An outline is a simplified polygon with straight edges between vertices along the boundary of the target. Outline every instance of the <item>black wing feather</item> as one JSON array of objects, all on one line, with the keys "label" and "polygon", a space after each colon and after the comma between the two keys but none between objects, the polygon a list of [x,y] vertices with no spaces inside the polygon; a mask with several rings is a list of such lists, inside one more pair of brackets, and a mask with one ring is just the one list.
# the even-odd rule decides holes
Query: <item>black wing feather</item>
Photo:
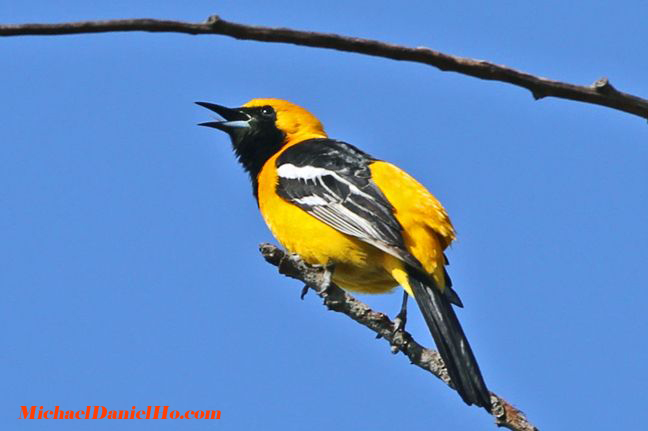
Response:
[{"label": "black wing feather", "polygon": [[344,142],[327,139],[311,139],[289,148],[276,161],[279,174],[277,193],[283,198],[298,206],[315,217],[342,232],[356,237],[377,247],[395,256],[416,267],[421,266],[410,253],[406,251],[402,236],[402,228],[399,222],[394,218],[392,206],[371,178],[369,166],[375,159],[353,146]]}]

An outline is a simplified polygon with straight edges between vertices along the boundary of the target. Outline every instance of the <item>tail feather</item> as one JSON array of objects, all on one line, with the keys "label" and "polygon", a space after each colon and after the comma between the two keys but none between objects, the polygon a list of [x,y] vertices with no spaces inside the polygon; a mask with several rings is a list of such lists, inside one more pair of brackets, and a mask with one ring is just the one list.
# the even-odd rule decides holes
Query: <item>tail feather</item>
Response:
[{"label": "tail feather", "polygon": [[478,365],[471,348],[451,304],[451,300],[438,289],[430,284],[429,279],[423,281],[414,273],[410,271],[409,276],[410,285],[417,303],[424,317],[447,369],[452,383],[464,401],[469,405],[474,404],[491,412],[490,394],[485,384]]}]

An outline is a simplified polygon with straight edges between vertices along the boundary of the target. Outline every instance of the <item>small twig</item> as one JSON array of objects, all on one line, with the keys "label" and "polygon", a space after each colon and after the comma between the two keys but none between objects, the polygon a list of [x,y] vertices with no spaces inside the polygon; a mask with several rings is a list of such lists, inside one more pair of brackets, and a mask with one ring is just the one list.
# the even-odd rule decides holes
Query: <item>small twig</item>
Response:
[{"label": "small twig", "polygon": [[[342,313],[364,326],[370,329],[409,358],[410,362],[445,382],[448,386],[452,386],[440,355],[435,351],[426,348],[416,342],[408,332],[400,330],[394,333],[394,324],[385,314],[374,311],[367,305],[356,299],[334,284],[330,284],[324,277],[325,272],[323,268],[315,267],[308,265],[297,256],[287,254],[275,246],[268,244],[260,244],[260,250],[266,261],[278,267],[280,273],[302,281],[322,298],[326,307],[331,310]],[[501,397],[491,392],[492,410],[496,425],[516,431],[537,431],[536,427],[530,423],[523,413]]]},{"label": "small twig", "polygon": [[203,23],[195,23],[165,20],[147,19],[129,19],[48,24],[0,24],[0,36],[39,35],[59,35],[129,31],[170,32],[192,34],[215,34],[226,35],[238,39],[285,43],[306,46],[332,49],[430,65],[444,71],[452,71],[479,78],[504,82],[524,88],[530,91],[536,100],[548,97],[555,97],[604,106],[639,116],[648,119],[648,100],[629,94],[618,91],[606,91],[596,86],[582,86],[548,79],[485,61],[445,54],[425,47],[414,48],[390,44],[375,40],[344,36],[335,34],[293,30],[286,28],[273,28],[240,24],[226,21],[215,15]]}]

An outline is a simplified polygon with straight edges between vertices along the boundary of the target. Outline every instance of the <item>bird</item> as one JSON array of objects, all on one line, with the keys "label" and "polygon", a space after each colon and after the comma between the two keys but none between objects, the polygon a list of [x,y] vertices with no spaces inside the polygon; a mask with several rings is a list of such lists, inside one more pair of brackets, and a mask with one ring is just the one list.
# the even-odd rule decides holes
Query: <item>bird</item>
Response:
[{"label": "bird", "polygon": [[491,411],[490,395],[475,357],[453,308],[463,306],[446,270],[447,260],[444,251],[455,238],[455,230],[444,207],[423,185],[403,170],[390,163],[375,158],[351,144],[328,137],[319,119],[305,108],[282,99],[256,98],[235,109],[207,102],[195,102],[222,118],[198,124],[228,133],[236,157],[250,178],[253,193],[263,218],[273,235],[288,252],[296,254],[307,263],[329,268],[332,282],[346,290],[363,293],[386,293],[401,285],[404,291],[399,323],[404,327],[408,295],[414,298],[433,337],[452,384],[465,403]]}]

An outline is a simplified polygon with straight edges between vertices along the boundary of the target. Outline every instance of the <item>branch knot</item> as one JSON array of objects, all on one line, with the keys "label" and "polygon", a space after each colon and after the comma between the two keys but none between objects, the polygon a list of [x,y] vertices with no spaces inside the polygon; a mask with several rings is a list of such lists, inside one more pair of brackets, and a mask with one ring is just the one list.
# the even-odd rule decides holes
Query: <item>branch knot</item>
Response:
[{"label": "branch knot", "polygon": [[608,95],[619,92],[612,85],[607,77],[602,77],[596,81],[592,84],[592,88],[593,88],[598,92],[602,94]]},{"label": "branch knot", "polygon": [[221,19],[219,15],[210,15],[204,23],[208,25],[214,27],[221,22]]}]

